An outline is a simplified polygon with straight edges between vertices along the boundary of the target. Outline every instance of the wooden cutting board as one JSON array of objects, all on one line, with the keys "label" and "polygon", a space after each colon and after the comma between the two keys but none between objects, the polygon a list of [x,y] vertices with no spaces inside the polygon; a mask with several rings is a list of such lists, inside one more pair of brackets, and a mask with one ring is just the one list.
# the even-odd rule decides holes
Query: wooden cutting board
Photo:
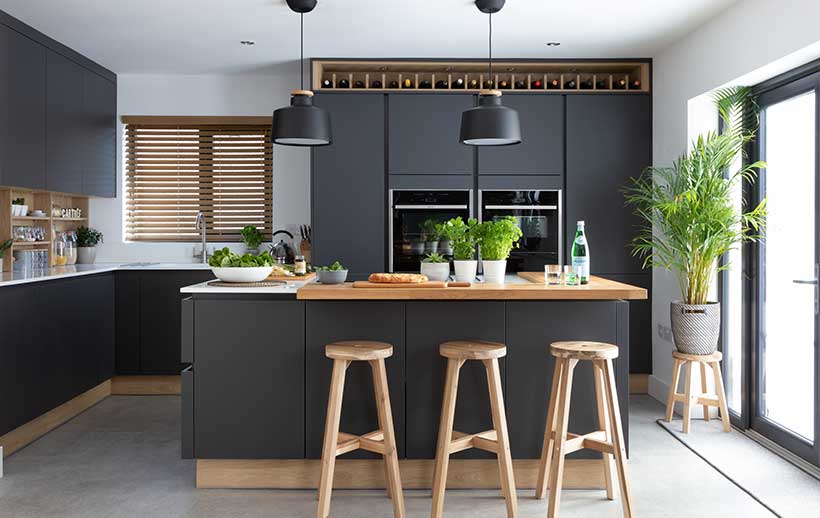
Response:
[{"label": "wooden cutting board", "polygon": [[316,276],[316,272],[312,272],[302,276],[278,276],[272,275],[267,277],[266,281],[288,281],[292,282],[301,281],[307,281],[312,279]]},{"label": "wooden cutting board", "polygon": [[352,284],[354,288],[418,288],[433,288],[462,287],[470,287],[471,283],[443,282],[445,281],[430,281],[418,283],[374,283],[367,281],[356,281]]},{"label": "wooden cutting board", "polygon": [[534,272],[518,272],[519,277],[533,283],[537,283],[544,284],[545,282],[545,273],[542,271],[539,272],[538,271]]}]

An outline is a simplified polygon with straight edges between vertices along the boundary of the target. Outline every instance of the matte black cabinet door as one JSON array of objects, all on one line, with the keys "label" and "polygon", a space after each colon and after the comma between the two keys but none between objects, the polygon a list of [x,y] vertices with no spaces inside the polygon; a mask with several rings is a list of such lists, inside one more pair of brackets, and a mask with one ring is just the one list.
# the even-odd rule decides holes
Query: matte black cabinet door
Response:
[{"label": "matte black cabinet door", "polygon": [[652,140],[651,97],[646,95],[596,95],[567,95],[567,152],[566,201],[567,247],[568,255],[574,235],[577,221],[585,219],[591,254],[591,273],[641,273],[641,260],[631,256],[628,246],[634,234],[635,227],[639,222],[625,204],[621,189],[630,184],[630,177],[638,177],[646,166],[651,165]]},{"label": "matte black cabinet door", "polygon": [[46,111],[46,163],[47,171],[46,184],[48,190],[76,194],[83,193],[83,168],[85,152],[83,95],[84,89],[84,69],[72,61],[55,52],[48,50],[47,55]]},{"label": "matte black cabinet door", "polygon": [[181,300],[186,297],[178,291],[183,287],[214,278],[210,271],[166,271],[164,272],[143,272],[141,276],[140,297],[140,372],[144,374],[178,374],[185,366],[180,362],[181,352]]},{"label": "matte black cabinet door", "polygon": [[350,269],[348,280],[361,280],[373,272],[383,271],[385,267],[385,210],[384,145],[384,95],[373,95],[320,94],[315,97],[315,104],[330,112],[333,131],[332,145],[312,149],[312,197],[313,263],[319,265],[328,265],[337,260]]},{"label": "matte black cabinet door", "polygon": [[46,185],[45,144],[46,138],[46,94],[45,90],[46,72],[46,52],[44,47],[4,25],[0,25],[0,107],[0,181],[0,185],[38,189],[43,189]]},{"label": "matte black cabinet door", "polygon": [[140,360],[141,324],[140,281],[141,273],[136,271],[123,271],[116,272],[115,307],[116,335],[115,366],[117,374],[140,374]]},{"label": "matte black cabinet door", "polygon": [[0,436],[23,424],[46,410],[46,403],[43,393],[49,380],[41,380],[41,357],[46,345],[35,340],[33,320],[35,314],[33,291],[29,285],[3,287],[0,291],[0,330],[2,337],[0,341],[0,417]]},{"label": "matte black cabinet door", "polygon": [[293,301],[231,300],[196,300],[195,308],[194,418],[195,422],[194,448],[197,458],[240,458],[283,459],[304,457],[304,303]]},{"label": "matte black cabinet door", "polygon": [[[439,355],[439,345],[444,341],[472,339],[505,342],[505,302],[487,302],[461,301],[456,303],[450,302],[408,302],[406,309],[407,360],[406,405],[407,424],[406,429],[406,457],[417,459],[430,459],[435,457],[441,407],[446,369],[446,360]],[[455,429],[465,433],[474,433],[493,429],[485,368],[480,361],[468,361],[461,367],[455,418]],[[470,450],[456,454],[453,458],[490,458],[495,456],[476,450]],[[500,364],[502,379],[506,380],[506,359],[501,359]],[[465,330],[469,330],[469,335],[465,337]]]},{"label": "matte black cabinet door", "polygon": [[90,379],[86,382],[87,390],[112,377],[115,370],[115,282],[114,273],[109,274],[94,275],[82,280],[87,284],[88,299],[84,306],[83,320],[86,324],[86,332],[83,338],[90,346],[94,362],[96,366],[96,379]]},{"label": "matte black cabinet door", "polygon": [[[343,340],[366,340],[387,342],[394,346],[393,356],[385,360],[386,365],[394,425],[400,458],[405,455],[405,390],[405,329],[404,304],[400,302],[331,302],[311,301],[307,303],[306,325],[306,449],[308,458],[321,458],[328,397],[333,361],[325,356],[325,346],[331,342]],[[344,432],[361,435],[379,428],[371,369],[367,362],[354,362],[347,370],[340,430]],[[350,454],[345,458],[376,458],[372,453],[358,451]]]},{"label": "matte black cabinet door", "polygon": [[650,374],[652,369],[652,273],[623,275],[608,274],[603,277],[616,281],[648,289],[648,300],[635,300],[629,301],[630,323],[630,350],[629,359],[630,373],[637,373]]},{"label": "matte black cabinet door", "polygon": [[459,142],[460,125],[462,112],[475,106],[475,97],[471,95],[412,94],[390,94],[389,99],[388,150],[390,174],[425,174],[472,175],[474,167],[474,155],[473,148]]},{"label": "matte black cabinet door", "polygon": [[478,148],[478,174],[483,175],[564,175],[564,114],[565,106],[564,95],[524,94],[512,94],[502,96],[504,106],[517,110],[521,124],[522,136],[522,143],[514,146],[482,147]]},{"label": "matte black cabinet door", "polygon": [[82,190],[84,194],[103,197],[115,197],[116,190],[116,84],[90,71],[84,70],[84,122],[82,128],[85,141],[84,153]]}]

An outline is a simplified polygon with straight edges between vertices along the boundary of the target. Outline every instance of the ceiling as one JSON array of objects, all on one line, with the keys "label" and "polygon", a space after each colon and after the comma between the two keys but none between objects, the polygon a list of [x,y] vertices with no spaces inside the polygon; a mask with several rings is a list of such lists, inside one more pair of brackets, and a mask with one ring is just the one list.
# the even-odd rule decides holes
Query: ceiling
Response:
[{"label": "ceiling", "polygon": [[[299,16],[289,10],[284,0],[0,0],[1,9],[118,73],[163,73],[186,74],[228,73],[276,73],[278,66],[298,58]],[[737,1],[731,0],[590,0],[580,1],[510,0],[502,11],[493,17],[495,56],[511,58],[592,57],[649,57]],[[306,43],[305,52],[308,57],[443,57],[478,58],[487,56],[487,16],[478,11],[471,0],[320,0],[316,10],[305,16]],[[242,46],[239,40],[254,40],[255,46]],[[547,41],[561,41],[560,47],[547,47]]]}]

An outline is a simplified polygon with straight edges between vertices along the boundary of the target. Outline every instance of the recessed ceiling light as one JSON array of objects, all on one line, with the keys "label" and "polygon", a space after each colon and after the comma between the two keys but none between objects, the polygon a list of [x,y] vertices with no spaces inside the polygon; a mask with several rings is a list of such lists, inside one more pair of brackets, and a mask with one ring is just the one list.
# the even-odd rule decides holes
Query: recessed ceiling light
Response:
[{"label": "recessed ceiling light", "polygon": [[247,46],[251,46],[255,45],[255,41],[251,40],[242,40],[239,42],[243,45]]},{"label": "recessed ceiling light", "polygon": [[549,47],[556,47],[561,45],[561,42],[555,41],[551,41],[546,43],[546,45]]}]

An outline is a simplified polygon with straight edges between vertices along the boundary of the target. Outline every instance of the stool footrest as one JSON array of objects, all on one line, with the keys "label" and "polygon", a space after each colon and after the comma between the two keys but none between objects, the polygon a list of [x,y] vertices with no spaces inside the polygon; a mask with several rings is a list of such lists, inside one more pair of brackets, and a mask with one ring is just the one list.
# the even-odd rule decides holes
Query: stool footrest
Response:
[{"label": "stool footrest", "polygon": [[[692,401],[696,403],[701,405],[719,407],[719,400],[716,396],[708,395],[704,395],[700,396],[691,396]],[[673,402],[686,402],[686,394],[675,393],[673,397]]]},{"label": "stool footrest", "polygon": [[[599,452],[612,454],[614,451],[612,443],[606,440],[606,431],[595,431],[584,435],[581,435],[567,432],[566,437],[566,441],[564,447],[564,455],[583,449],[591,449]],[[555,438],[555,432],[552,432],[553,438]]]},{"label": "stool footrest", "polygon": [[384,434],[382,430],[377,430],[360,436],[339,432],[337,442],[335,455],[339,456],[355,450],[360,449],[383,455],[387,452],[384,443]]},{"label": "stool footrest", "polygon": [[468,434],[454,430],[452,433],[453,438],[449,444],[448,453],[451,454],[461,451],[474,448],[498,454],[498,439],[496,429],[486,431],[474,434]]}]

